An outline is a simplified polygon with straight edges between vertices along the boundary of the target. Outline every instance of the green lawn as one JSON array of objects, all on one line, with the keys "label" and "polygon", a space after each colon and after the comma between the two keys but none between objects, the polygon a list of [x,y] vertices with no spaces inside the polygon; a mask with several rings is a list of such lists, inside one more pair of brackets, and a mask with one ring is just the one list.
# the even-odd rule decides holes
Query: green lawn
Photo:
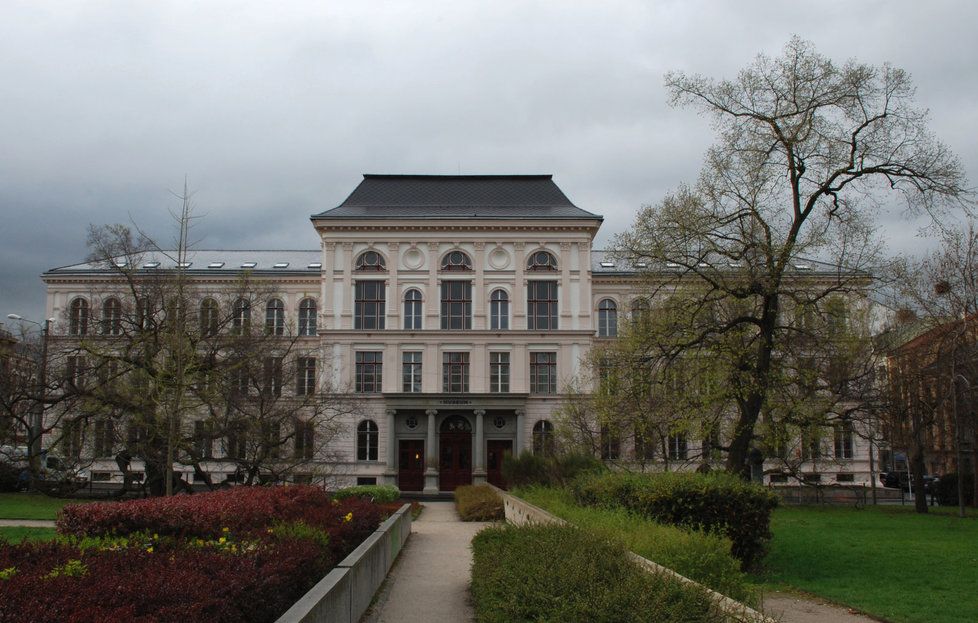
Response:
[{"label": "green lawn", "polygon": [[973,516],[961,520],[944,511],[929,515],[917,515],[908,507],[872,507],[863,509],[828,507],[782,507],[775,511],[772,522],[773,539],[765,561],[766,571],[759,579],[776,588],[796,588],[895,622],[973,622],[978,620],[978,520]]},{"label": "green lawn", "polygon": [[41,494],[15,493],[0,493],[0,519],[25,519],[52,520],[56,519],[57,511],[67,504],[90,502],[92,500],[54,498],[45,496]]},{"label": "green lawn", "polygon": [[56,535],[56,531],[52,528],[9,527],[0,527],[0,540],[6,540],[12,543],[18,543],[24,540],[52,540]]}]

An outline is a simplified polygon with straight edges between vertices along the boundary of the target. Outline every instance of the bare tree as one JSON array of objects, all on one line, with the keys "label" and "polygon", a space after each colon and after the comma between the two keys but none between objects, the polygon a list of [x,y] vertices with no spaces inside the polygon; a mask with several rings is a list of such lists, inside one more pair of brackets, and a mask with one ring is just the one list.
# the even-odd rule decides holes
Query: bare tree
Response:
[{"label": "bare tree", "polygon": [[[737,413],[727,448],[726,470],[746,474],[757,428],[784,371],[783,358],[790,340],[805,328],[794,317],[809,315],[823,323],[832,320],[828,302],[839,299],[856,306],[881,258],[881,245],[875,234],[872,208],[882,206],[882,191],[895,190],[908,197],[908,208],[938,217],[965,206],[971,197],[959,160],[927,130],[927,114],[913,105],[914,90],[907,73],[889,66],[875,67],[854,62],[839,66],[815,52],[810,44],[794,37],[779,58],[760,56],[734,80],[719,81],[675,72],[665,77],[674,105],[691,105],[711,117],[718,132],[718,141],[708,152],[699,181],[640,211],[632,229],[616,241],[620,255],[656,268],[648,283],[649,294],[667,296],[681,288],[692,293],[672,333],[655,339],[665,359],[703,355],[724,358],[725,381]],[[805,258],[824,258],[823,264]],[[709,315],[717,305],[722,313]]]}]

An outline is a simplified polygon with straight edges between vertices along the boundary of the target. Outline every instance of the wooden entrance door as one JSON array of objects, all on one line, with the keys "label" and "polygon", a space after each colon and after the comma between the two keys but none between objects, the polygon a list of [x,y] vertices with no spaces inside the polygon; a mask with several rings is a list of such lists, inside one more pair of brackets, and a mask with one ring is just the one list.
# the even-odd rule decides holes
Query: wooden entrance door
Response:
[{"label": "wooden entrance door", "polygon": [[487,443],[486,465],[488,482],[503,489],[508,488],[502,474],[502,463],[504,457],[512,454],[513,446],[512,440],[488,440]]},{"label": "wooden entrance door", "polygon": [[399,457],[398,488],[403,491],[422,491],[424,486],[424,440],[399,440]]},{"label": "wooden entrance door", "polygon": [[441,426],[439,438],[439,491],[453,491],[457,486],[472,484],[472,437],[471,426],[468,420],[460,415],[455,415],[446,419]]}]

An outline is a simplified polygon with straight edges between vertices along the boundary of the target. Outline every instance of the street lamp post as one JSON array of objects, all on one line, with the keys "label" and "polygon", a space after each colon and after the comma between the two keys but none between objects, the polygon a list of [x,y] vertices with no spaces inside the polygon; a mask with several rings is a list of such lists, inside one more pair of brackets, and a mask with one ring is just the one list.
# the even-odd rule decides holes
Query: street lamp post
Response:
[{"label": "street lamp post", "polygon": [[50,328],[53,318],[46,319],[43,324],[27,319],[17,314],[8,314],[7,318],[36,325],[40,328],[42,333],[41,350],[41,360],[38,375],[38,395],[32,410],[30,428],[28,450],[28,458],[31,474],[31,481],[30,485],[33,490],[36,486],[35,482],[40,473],[41,440],[43,429],[43,419],[47,389],[48,340],[50,332]]},{"label": "street lamp post", "polygon": [[964,473],[962,460],[963,456],[961,446],[962,438],[960,428],[960,422],[958,410],[958,400],[957,383],[958,379],[964,381],[967,387],[969,394],[971,389],[970,381],[962,373],[956,372],[952,377],[952,389],[953,397],[952,406],[955,431],[955,452],[957,477],[956,482],[959,512],[959,517],[965,517],[964,484]]}]

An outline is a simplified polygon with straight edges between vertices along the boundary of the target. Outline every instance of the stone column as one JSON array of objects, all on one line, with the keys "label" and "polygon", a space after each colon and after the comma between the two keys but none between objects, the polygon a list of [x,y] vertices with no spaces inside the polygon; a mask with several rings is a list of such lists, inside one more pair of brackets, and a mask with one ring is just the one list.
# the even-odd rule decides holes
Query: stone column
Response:
[{"label": "stone column", "polygon": [[510,328],[516,330],[521,330],[527,328],[525,317],[526,313],[525,309],[527,292],[526,291],[526,284],[524,280],[524,271],[526,267],[525,250],[525,242],[517,242],[513,244],[515,249],[514,258],[514,284],[512,300],[512,324]]},{"label": "stone column", "polygon": [[335,242],[324,242],[322,246],[323,252],[322,259],[320,299],[318,307],[317,326],[319,330],[338,327],[338,318],[333,318],[340,313],[339,305],[332,298],[334,287]]},{"label": "stone column", "polygon": [[342,329],[349,329],[353,328],[353,305],[352,303],[354,284],[352,273],[353,267],[352,263],[353,261],[352,253],[353,245],[350,241],[342,244],[342,288],[343,294],[341,314],[341,318],[337,328]]},{"label": "stone column", "polygon": [[571,244],[568,242],[560,242],[559,266],[561,271],[561,277],[558,291],[560,311],[560,328],[567,329],[572,328],[571,323],[570,263],[570,252]]},{"label": "stone column", "polygon": [[473,411],[476,418],[475,447],[474,458],[475,456],[475,464],[473,472],[473,484],[484,484],[486,481],[485,456],[485,441],[484,422],[485,410],[480,409]]},{"label": "stone column", "polygon": [[521,409],[516,409],[514,413],[516,417],[516,435],[514,453],[515,456],[519,456],[524,450],[524,441],[525,411]]},{"label": "stone column", "polygon": [[475,256],[473,261],[475,272],[475,280],[473,288],[473,330],[479,330],[487,329],[489,325],[487,321],[487,305],[488,293],[485,287],[485,242],[481,241],[474,242]]},{"label": "stone column", "polygon": [[387,423],[387,442],[386,463],[384,476],[387,484],[396,485],[397,468],[396,467],[396,410],[392,409],[386,409]]},{"label": "stone column", "polygon": [[426,411],[428,418],[427,425],[426,460],[425,483],[423,493],[428,494],[437,494],[439,489],[438,480],[438,471],[437,467],[438,463],[435,445],[436,445],[436,418],[438,411],[434,409],[430,409]]}]

